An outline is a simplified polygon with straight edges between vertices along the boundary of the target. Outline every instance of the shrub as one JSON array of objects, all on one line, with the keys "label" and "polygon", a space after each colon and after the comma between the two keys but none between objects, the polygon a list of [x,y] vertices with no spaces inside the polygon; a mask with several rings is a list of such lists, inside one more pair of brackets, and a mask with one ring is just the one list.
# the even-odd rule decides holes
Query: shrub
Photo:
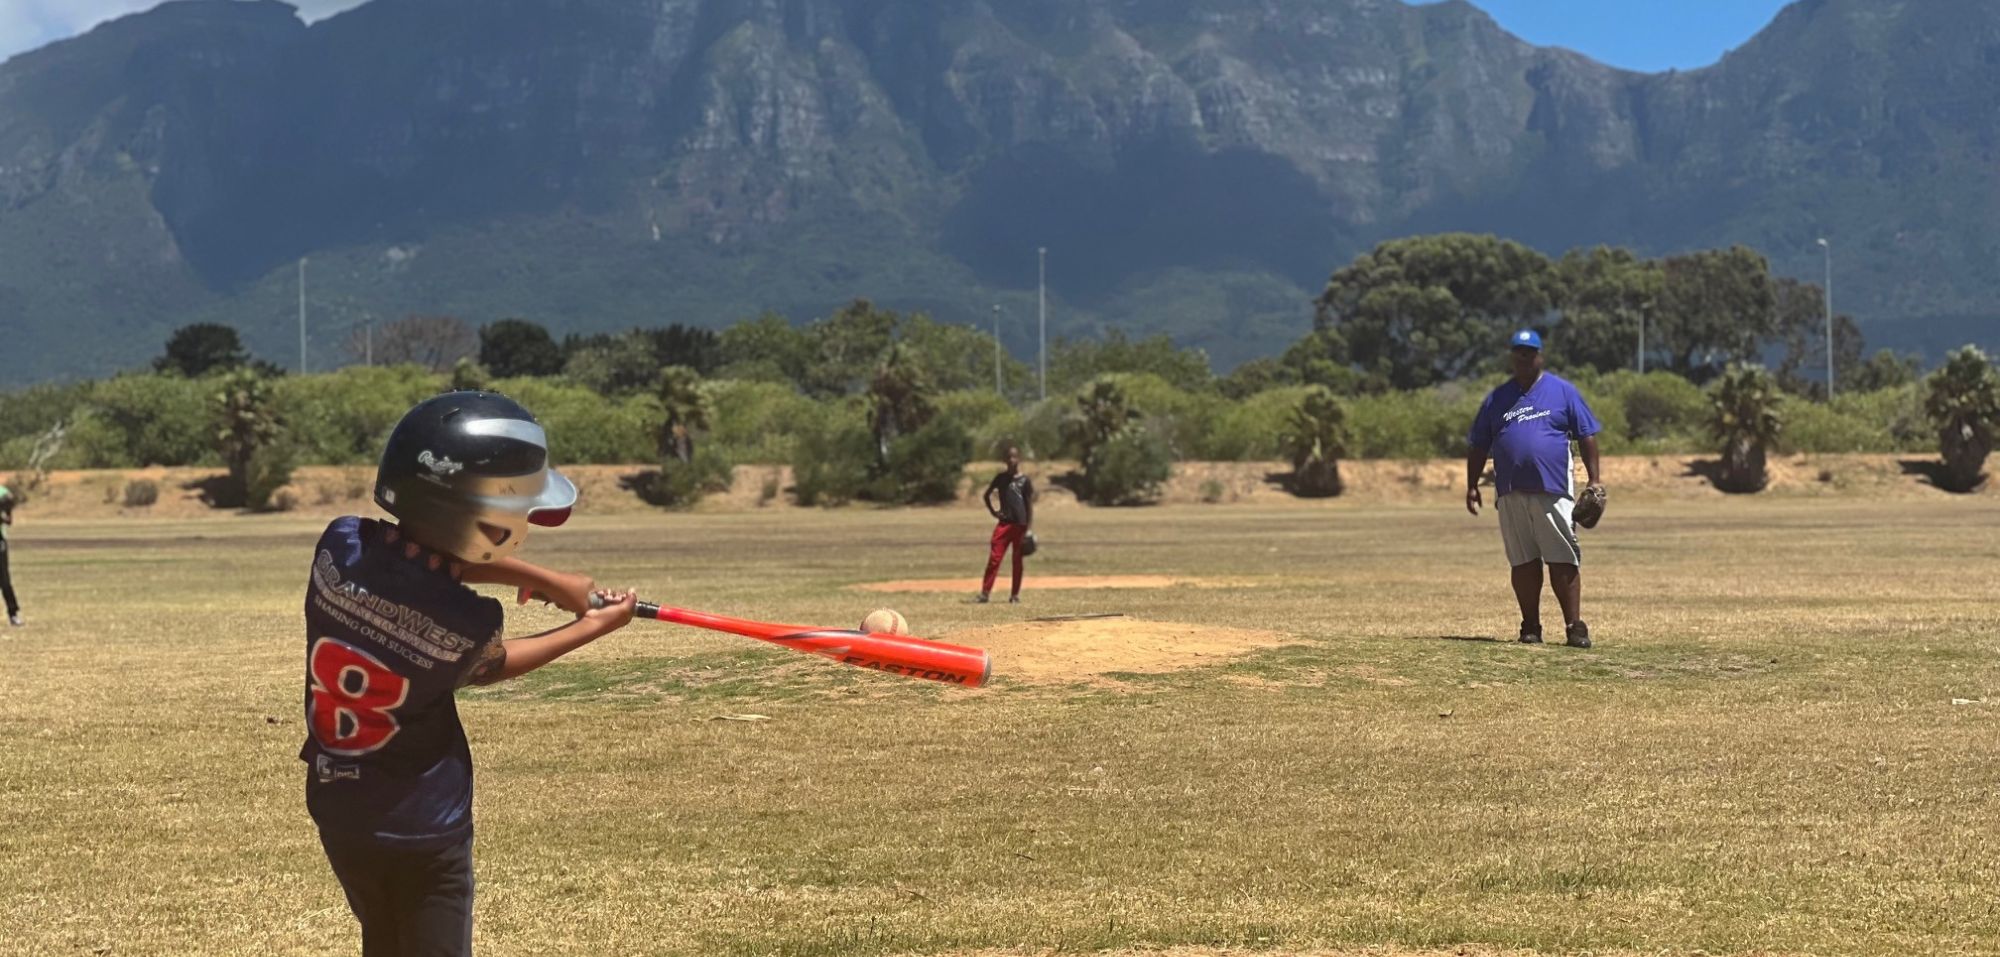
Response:
[{"label": "shrub", "polygon": [[1754,492],[1763,489],[1768,481],[1766,466],[1768,448],[1775,445],[1784,428],[1781,410],[1783,398],[1774,378],[1760,366],[1733,364],[1711,386],[1710,433],[1720,446],[1721,466],[1717,486],[1725,491]]},{"label": "shrub", "polygon": [[1937,431],[1944,467],[1938,484],[1951,491],[1970,491],[1983,481],[1983,464],[1993,448],[1995,430],[2000,427],[2000,376],[1983,352],[1972,345],[1954,351],[1943,366],[1928,379],[1925,407]]},{"label": "shrub", "polygon": [[1210,421],[1208,429],[1191,451],[1196,459],[1211,461],[1266,461],[1283,457],[1280,441],[1292,409],[1296,407],[1306,392],[1306,387],[1285,387],[1262,392],[1223,406]]},{"label": "shrub", "polygon": [[1281,443],[1293,467],[1291,487],[1294,494],[1304,497],[1332,497],[1343,491],[1338,461],[1345,455],[1347,439],[1344,412],[1337,397],[1324,386],[1312,386],[1291,413]]},{"label": "shrub", "polygon": [[122,500],[125,507],[134,508],[149,507],[157,502],[159,491],[157,484],[150,480],[140,479],[126,482],[123,489]]},{"label": "shrub", "polygon": [[643,478],[637,485],[636,490],[642,500],[654,505],[673,508],[690,508],[706,495],[727,491],[731,483],[734,465],[725,452],[710,444],[703,444],[693,453],[691,462],[684,462],[674,455],[666,455],[659,470]]},{"label": "shrub", "polygon": [[1210,478],[1203,481],[1199,488],[1199,500],[1205,504],[1215,504],[1220,502],[1225,492],[1223,484],[1218,479]]},{"label": "shrub", "polygon": [[348,367],[331,373],[284,377],[273,382],[277,413],[287,424],[287,432],[302,461],[331,465],[375,464],[392,428],[412,405],[441,391],[443,378],[413,366]]},{"label": "shrub", "polygon": [[170,375],[126,374],[96,383],[87,398],[93,416],[113,433],[113,449],[105,449],[107,461],[101,467],[181,466],[214,461],[209,440],[208,394],[213,390],[213,380],[188,379]]},{"label": "shrub", "polygon": [[1350,397],[1345,403],[1351,455],[1359,459],[1457,457],[1466,454],[1465,436],[1486,392],[1467,389],[1447,390],[1441,387],[1402,393]]},{"label": "shrub", "polygon": [[280,489],[290,483],[296,464],[296,451],[289,443],[276,442],[257,448],[250,456],[245,480],[243,505],[251,510],[262,511],[287,511],[296,506],[298,497],[287,489],[280,495]]},{"label": "shrub", "polygon": [[660,415],[657,404],[649,395],[611,400],[583,387],[558,381],[523,378],[494,382],[492,389],[508,396],[527,408],[544,426],[550,445],[551,460],[558,464],[615,464],[652,461],[658,456],[654,431]]},{"label": "shrub", "polygon": [[877,501],[909,504],[949,502],[957,498],[966,466],[972,456],[972,441],[968,433],[956,422],[939,417],[913,433],[891,440],[888,453],[866,487],[866,498]]},{"label": "shrub", "polygon": [[1090,505],[1134,505],[1148,503],[1157,496],[1160,486],[1171,476],[1173,459],[1165,441],[1144,427],[1131,425],[1100,444],[1084,459],[1080,495]]},{"label": "shrub", "polygon": [[845,504],[859,497],[869,482],[875,459],[873,438],[862,415],[849,403],[841,403],[826,410],[819,427],[802,433],[795,442],[793,460],[795,497],[800,506]]},{"label": "shrub", "polygon": [[1626,421],[1626,435],[1635,441],[1689,441],[1700,435],[1708,410],[1708,402],[1701,389],[1682,377],[1663,370],[1641,376],[1630,374],[1618,399]]},{"label": "shrub", "polygon": [[795,442],[799,436],[817,427],[824,420],[825,410],[819,404],[799,394],[789,385],[763,381],[719,380],[708,383],[707,392],[712,409],[708,442],[725,447],[739,463],[780,464],[791,459]]}]

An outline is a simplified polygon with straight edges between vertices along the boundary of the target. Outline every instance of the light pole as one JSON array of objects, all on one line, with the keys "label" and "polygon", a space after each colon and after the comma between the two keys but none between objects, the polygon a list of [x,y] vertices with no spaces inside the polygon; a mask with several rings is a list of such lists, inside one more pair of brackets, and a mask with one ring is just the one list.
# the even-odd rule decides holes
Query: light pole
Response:
[{"label": "light pole", "polygon": [[993,321],[993,335],[995,342],[994,359],[996,383],[996,394],[1004,395],[1004,387],[1002,377],[1002,349],[1000,337],[1001,306],[996,303],[992,305]]},{"label": "light pole", "polygon": [[1832,288],[1830,242],[1823,237],[1816,241],[1824,252],[1825,272],[1824,297],[1825,309],[1827,369],[1827,397],[1829,402],[1833,399],[1835,382],[1834,361]]},{"label": "light pole", "polygon": [[1047,398],[1047,355],[1046,332],[1046,247],[1038,247],[1038,283],[1039,341],[1038,356],[1040,387],[1040,398],[1045,402]]},{"label": "light pole", "polygon": [[307,371],[306,295],[305,290],[305,279],[306,257],[301,257],[298,262],[298,314],[299,336],[299,370],[302,375]]},{"label": "light pole", "polygon": [[1647,307],[1643,304],[1639,310],[1638,331],[1637,366],[1638,374],[1643,376],[1645,372],[1645,335],[1646,331]]}]

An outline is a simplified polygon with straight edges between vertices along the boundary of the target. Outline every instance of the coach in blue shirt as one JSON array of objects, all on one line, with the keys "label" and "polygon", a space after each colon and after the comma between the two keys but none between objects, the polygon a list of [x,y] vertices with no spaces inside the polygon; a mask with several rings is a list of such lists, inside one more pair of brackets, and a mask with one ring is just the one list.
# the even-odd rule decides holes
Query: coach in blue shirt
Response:
[{"label": "coach in blue shirt", "polygon": [[1512,567],[1512,583],[1522,614],[1519,641],[1539,644],[1543,639],[1539,614],[1543,564],[1548,566],[1551,586],[1563,613],[1568,646],[1590,648],[1589,628],[1580,616],[1580,548],[1571,515],[1575,499],[1570,441],[1579,444],[1590,486],[1600,485],[1599,452],[1595,437],[1601,427],[1574,385],[1543,370],[1542,338],[1532,330],[1521,330],[1509,338],[1513,377],[1489,394],[1470,428],[1466,506],[1475,517],[1483,504],[1479,484],[1490,454],[1494,467],[1497,504],[1505,552]]}]

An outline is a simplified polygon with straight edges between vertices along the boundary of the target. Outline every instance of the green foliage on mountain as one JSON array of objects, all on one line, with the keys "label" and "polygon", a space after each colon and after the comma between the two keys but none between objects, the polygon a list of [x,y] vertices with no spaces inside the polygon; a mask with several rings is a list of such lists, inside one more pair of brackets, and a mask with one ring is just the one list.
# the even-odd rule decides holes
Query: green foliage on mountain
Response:
[{"label": "green foliage on mountain", "polygon": [[[235,327],[254,355],[295,362],[298,258],[306,256],[310,367],[345,364],[350,329],[412,315],[534,319],[561,336],[683,325],[713,328],[760,313],[823,317],[858,295],[955,326],[990,327],[995,303],[1010,352],[1033,355],[1037,247],[1048,247],[1051,336],[1096,337],[1110,327],[1200,347],[1221,367],[1276,354],[1306,331],[1328,275],[1383,239],[1418,233],[1493,233],[1547,254],[1611,244],[1655,258],[1699,248],[1763,250],[1777,274],[1819,277],[1818,236],[1832,238],[1840,307],[1883,337],[1931,346],[1992,336],[2000,223],[2000,8],[1983,0],[1798,0],[1755,39],[1707,70],[1640,76],[1516,40],[1463,0],[1418,6],[1372,0],[1034,0],[996,4],[957,0],[684,0],[402,0],[372,3],[308,27],[275,0],[179,0],[0,64],[0,323],[8,349],[0,384],[136,367],[172,329],[203,320]],[[1600,298],[1601,335],[1578,346],[1613,354],[1631,301]],[[1675,302],[1670,266],[1656,304]],[[1616,276],[1617,263],[1570,265]]]}]

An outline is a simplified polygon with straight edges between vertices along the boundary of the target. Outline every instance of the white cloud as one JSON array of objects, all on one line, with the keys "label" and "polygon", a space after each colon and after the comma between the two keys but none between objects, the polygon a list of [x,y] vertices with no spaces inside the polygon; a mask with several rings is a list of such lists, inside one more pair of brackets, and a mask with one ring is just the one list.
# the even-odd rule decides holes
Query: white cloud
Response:
[{"label": "white cloud", "polygon": [[[157,6],[158,0],[0,0],[0,60],[54,41],[79,34],[107,20]],[[289,0],[307,20],[317,20],[359,5],[366,0]]]}]

